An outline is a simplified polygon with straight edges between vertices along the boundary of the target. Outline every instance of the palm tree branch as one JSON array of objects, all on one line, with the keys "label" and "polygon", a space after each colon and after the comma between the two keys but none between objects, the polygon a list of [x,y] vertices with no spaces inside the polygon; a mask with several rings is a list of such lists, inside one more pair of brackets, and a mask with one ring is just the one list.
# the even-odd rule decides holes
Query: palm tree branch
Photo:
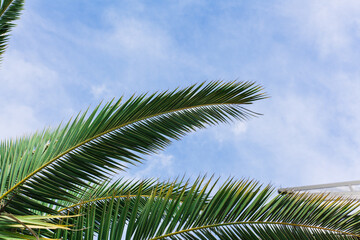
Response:
[{"label": "palm tree branch", "polygon": [[[194,109],[194,107],[185,107],[183,108],[175,109],[173,110],[157,114],[156,114],[129,122],[123,124],[117,127],[108,130],[82,142],[69,149],[53,158],[48,162],[44,164],[43,165],[32,172],[27,176],[20,181],[6,192],[0,197],[0,200],[4,198],[9,194],[15,189],[22,185],[22,184],[28,180],[33,176],[41,171],[65,155],[68,154],[86,144],[109,133],[127,126],[148,119],[155,118],[161,115],[165,115],[171,113],[179,112],[190,109]],[[236,103],[228,103],[226,104],[205,104],[197,106],[196,108],[199,108],[211,106],[220,106],[233,105]]]},{"label": "palm tree branch", "polygon": [[[41,147],[37,147],[31,155],[21,155],[28,160],[34,157],[39,157],[44,163],[40,165],[18,181],[19,176],[11,181],[16,183],[7,189],[0,199],[4,199],[9,194],[27,182],[28,188],[21,188],[29,192],[45,183],[49,184],[48,176],[63,174],[59,179],[64,178],[62,169],[66,167],[69,172],[69,162],[73,160],[70,171],[78,171],[83,179],[92,180],[83,173],[90,173],[95,177],[99,177],[101,169],[96,165],[107,166],[111,169],[117,166],[109,157],[132,163],[141,159],[133,153],[147,154],[163,148],[169,144],[171,139],[177,139],[186,133],[200,127],[228,121],[231,117],[245,119],[254,113],[238,105],[241,104],[249,104],[255,101],[266,97],[259,86],[253,86],[253,83],[230,83],[212,82],[206,85],[192,86],[179,91],[165,92],[146,98],[142,96],[129,101],[122,105],[118,102],[114,105],[107,104],[96,118],[96,110],[91,114],[89,119],[84,120],[85,116],[78,116],[75,121],[66,125],[65,130],[57,129],[54,134],[46,132],[37,136],[35,140],[29,139],[27,145],[21,146],[25,149],[40,139],[46,147],[44,151]],[[91,154],[101,154],[101,158],[92,158],[92,168],[74,167],[78,163],[74,161],[82,160],[91,156]],[[48,160],[46,158],[57,151],[61,152]],[[83,134],[88,128],[92,128],[87,131],[87,135],[77,137],[77,134]],[[67,148],[75,140],[84,138],[72,146]],[[114,148],[115,140],[120,147],[120,150]],[[45,144],[48,138],[53,140],[49,145]],[[103,147],[112,147],[111,152]],[[48,173],[46,177],[43,172],[47,169]],[[66,142],[60,142],[61,138],[65,138]],[[145,138],[139,139],[139,136],[145,136]],[[101,147],[101,153],[96,149]],[[133,138],[129,144],[129,137]],[[51,171],[53,165],[56,167]],[[132,153],[126,150],[127,147]]]},{"label": "palm tree branch", "polygon": [[300,227],[304,228],[322,230],[324,231],[337,233],[354,237],[360,237],[360,234],[356,234],[349,232],[339,230],[335,229],[317,226],[303,224],[299,224],[286,222],[274,222],[268,221],[270,222],[258,221],[249,221],[245,222],[229,222],[202,226],[186,229],[166,234],[152,238],[149,240],[154,240],[163,239],[167,237],[169,237],[186,233],[191,232],[197,231],[205,229],[215,228],[227,226],[249,225],[278,225],[287,226]]},{"label": "palm tree branch", "polygon": [[[171,187],[166,191],[154,193],[145,199],[141,197],[142,193],[140,188],[137,196],[132,198],[124,198],[121,202],[116,199],[112,198],[102,202],[92,202],[73,211],[70,213],[89,213],[76,223],[77,228],[81,229],[87,226],[95,226],[93,230],[107,240],[109,234],[114,237],[109,239],[153,239],[192,239],[196,236],[202,239],[206,236],[225,236],[225,239],[237,239],[228,236],[253,236],[261,236],[268,233],[273,234],[283,228],[288,232],[284,235],[289,236],[293,233],[300,237],[294,239],[303,239],[308,234],[313,234],[322,239],[351,239],[360,236],[358,202],[343,199],[343,201],[325,202],[326,196],[302,195],[285,196],[279,195],[272,197],[273,189],[269,186],[263,188],[259,186],[257,182],[244,180],[240,181],[234,181],[230,179],[223,184],[219,189],[215,191],[215,184],[210,187],[209,183],[198,182],[189,189],[187,195],[179,194],[177,198],[171,198],[172,192]],[[273,239],[268,237],[255,239]],[[284,236],[278,239],[289,239]],[[108,223],[112,223],[111,227]]]}]

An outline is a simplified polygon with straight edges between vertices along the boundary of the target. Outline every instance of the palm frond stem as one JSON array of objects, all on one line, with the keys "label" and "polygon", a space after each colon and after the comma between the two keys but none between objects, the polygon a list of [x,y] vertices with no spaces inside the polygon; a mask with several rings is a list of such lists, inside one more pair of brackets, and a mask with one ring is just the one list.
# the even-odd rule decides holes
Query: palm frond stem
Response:
[{"label": "palm frond stem", "polygon": [[228,226],[245,225],[276,225],[289,226],[305,228],[314,229],[341,234],[354,237],[359,237],[360,239],[360,234],[355,234],[348,232],[329,228],[310,225],[300,224],[291,223],[287,222],[274,222],[268,221],[270,222],[260,221],[242,221],[240,222],[229,222],[216,224],[201,226],[193,228],[185,229],[178,231],[166,234],[153,238],[149,239],[151,240],[155,240],[162,239],[180,234],[206,229]]},{"label": "palm frond stem", "polygon": [[11,4],[14,0],[8,0],[10,1],[6,1],[1,7],[0,13],[0,17],[5,13]]},{"label": "palm frond stem", "polygon": [[129,198],[136,197],[143,197],[148,198],[146,197],[151,197],[151,195],[121,195],[119,196],[110,196],[98,198],[96,198],[89,200],[74,204],[67,207],[62,208],[58,210],[59,213],[63,212],[72,208],[79,207],[86,204],[99,201],[111,199]]}]

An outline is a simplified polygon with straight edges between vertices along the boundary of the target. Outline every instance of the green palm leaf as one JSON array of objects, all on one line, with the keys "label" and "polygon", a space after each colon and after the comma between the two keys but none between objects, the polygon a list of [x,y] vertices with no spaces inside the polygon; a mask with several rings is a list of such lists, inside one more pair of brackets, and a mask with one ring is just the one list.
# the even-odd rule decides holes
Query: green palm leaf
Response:
[{"label": "green palm leaf", "polygon": [[[38,236],[37,232],[41,229],[46,229],[46,235],[53,233],[48,230],[63,229],[69,229],[69,225],[58,224],[54,223],[55,221],[59,222],[60,219],[75,217],[78,217],[78,215],[68,216],[61,215],[53,216],[50,215],[46,216],[30,215],[26,216],[22,215],[14,215],[6,213],[2,213],[0,216],[0,239],[43,239]],[[23,229],[20,234],[19,229]],[[45,239],[50,239],[49,237]]]},{"label": "green palm leaf", "polygon": [[122,204],[114,198],[106,202],[88,204],[77,209],[82,215],[75,220],[76,229],[84,229],[76,232],[59,230],[56,236],[62,236],[66,239],[94,239],[94,231],[98,234],[99,239],[211,239],[328,239],[356,239],[360,236],[359,207],[360,203],[342,199],[332,199],[335,201],[326,201],[326,196],[301,195],[289,196],[273,195],[273,189],[268,186],[263,188],[253,181],[238,181],[228,180],[217,191],[215,186],[207,183],[200,189],[201,182],[196,183],[189,189],[194,189],[193,194],[189,190],[186,197],[179,195],[176,199],[171,197],[172,189],[162,192],[157,192],[146,198],[145,205],[141,202],[144,198],[140,189],[136,198],[127,197]]},{"label": "green palm leaf", "polygon": [[[65,207],[57,210],[59,214],[65,214],[69,215],[76,214],[79,208],[95,203],[97,205],[102,204],[114,200],[124,201],[124,199],[137,197],[140,190],[141,190],[141,197],[145,199],[150,197],[154,194],[159,194],[170,189],[172,193],[172,198],[177,198],[180,194],[186,196],[189,194],[190,189],[186,189],[190,181],[182,181],[174,183],[170,182],[159,182],[153,179],[137,180],[125,180],[122,178],[116,181],[106,181],[100,184],[92,184],[88,187],[84,188],[80,191],[74,194],[80,200],[74,204],[65,201],[62,203]],[[196,182],[204,180],[199,178]]]},{"label": "green palm leaf", "polygon": [[79,191],[84,187],[88,186],[88,182],[97,182],[108,177],[109,173],[115,170],[123,170],[127,164],[135,164],[142,161],[142,155],[153,153],[163,149],[174,139],[178,139],[187,133],[206,126],[237,119],[243,120],[257,114],[243,107],[266,97],[262,92],[261,87],[249,82],[212,82],[191,86],[183,89],[133,97],[123,103],[119,100],[115,102],[109,102],[102,107],[98,106],[90,113],[79,114],[75,119],[53,130],[48,129],[17,141],[9,140],[1,143],[0,162],[0,195],[2,206],[6,206],[6,211],[18,214],[31,214],[34,210],[49,213],[54,213],[54,209],[48,207],[47,204],[60,206],[62,201],[77,202],[78,200],[73,193]]},{"label": "green palm leaf", "polygon": [[15,26],[14,21],[18,19],[23,8],[24,2],[24,0],[2,0],[4,1],[0,1],[0,62],[2,58],[2,54],[5,52],[9,38],[9,34],[12,28]]},{"label": "green palm leaf", "polygon": [[180,237],[174,237],[171,239],[181,239],[192,240],[196,239],[211,240],[219,240],[217,239],[226,240],[233,240],[237,239],[246,240],[254,240],[258,239],[265,240],[279,240],[283,239],[302,240],[354,240],[359,238],[351,236],[346,236],[338,234],[331,233],[316,229],[312,229],[293,227],[276,226],[256,225],[249,227],[245,225],[245,226],[230,227],[220,228],[209,230],[204,230],[193,233],[187,233]]},{"label": "green palm leaf", "polygon": [[[151,179],[139,181],[120,180],[114,183],[107,182],[107,183],[85,189],[80,201],[76,204],[70,205],[64,208],[58,210],[59,214],[64,214],[69,216],[73,216],[77,214],[81,214],[81,217],[77,218],[67,219],[66,224],[77,226],[77,222],[86,223],[93,221],[94,224],[81,227],[80,229],[91,229],[92,234],[100,230],[100,237],[102,234],[107,235],[109,232],[99,225],[102,221],[102,215],[107,212],[102,209],[106,209],[111,210],[107,207],[110,203],[111,206],[117,206],[117,209],[127,208],[125,216],[123,215],[125,221],[130,220],[132,210],[139,212],[139,215],[146,205],[148,199],[153,197],[153,195],[161,195],[167,192],[171,192],[168,197],[175,200],[180,199],[180,201],[190,195],[196,195],[199,197],[204,197],[199,188],[204,180],[204,178],[198,178],[196,181],[197,189],[195,189],[191,186],[189,186],[189,181],[171,182],[164,182],[160,183]],[[95,213],[82,212],[82,210],[96,205]],[[61,237],[65,232],[58,232],[57,237]],[[111,221],[109,220],[106,225],[109,227]],[[113,215],[118,211],[114,209]],[[73,234],[78,235],[77,231]]]}]

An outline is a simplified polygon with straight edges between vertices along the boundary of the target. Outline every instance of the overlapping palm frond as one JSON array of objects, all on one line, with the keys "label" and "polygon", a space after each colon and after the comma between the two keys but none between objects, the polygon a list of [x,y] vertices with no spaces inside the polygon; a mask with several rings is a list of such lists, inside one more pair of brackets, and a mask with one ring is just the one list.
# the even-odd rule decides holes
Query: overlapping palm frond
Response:
[{"label": "overlapping palm frond", "polygon": [[[63,214],[69,216],[81,215],[77,218],[66,219],[66,223],[61,223],[63,224],[76,226],[80,218],[82,222],[89,222],[88,218],[92,219],[94,217],[94,224],[90,226],[83,226],[83,229],[100,229],[101,217],[104,212],[102,209],[108,205],[117,205],[119,209],[127,205],[127,211],[125,219],[129,220],[132,210],[136,211],[140,214],[146,205],[147,201],[155,195],[162,197],[162,194],[166,192],[171,192],[172,193],[168,196],[170,199],[183,201],[188,195],[204,197],[201,191],[199,183],[203,182],[205,178],[198,178],[192,187],[189,182],[184,180],[172,182],[160,182],[150,179],[140,181],[130,180],[120,180],[114,183],[108,182],[105,184],[94,186],[84,190],[83,196],[78,196],[82,199],[77,203],[58,210],[59,214]],[[96,206],[96,213],[91,215],[87,212],[83,212],[82,210],[92,206]],[[65,235],[71,234],[71,231],[67,231],[63,232],[58,232],[58,237]],[[76,231],[72,234],[78,235],[79,234],[75,227],[71,229]],[[91,230],[92,234],[96,234],[96,231]],[[196,190],[193,186],[197,186]]]},{"label": "overlapping palm frond", "polygon": [[[68,216],[64,215],[51,216],[51,215],[46,216],[32,215],[25,216],[23,215],[15,215],[6,213],[2,213],[0,216],[0,239],[7,239],[11,240],[18,239],[45,239],[38,236],[38,232],[44,228],[47,235],[51,235],[53,233],[49,230],[63,229],[68,230],[70,225],[58,224],[54,223],[54,221],[58,221],[64,219],[78,217],[79,215]],[[50,240],[54,238],[45,238]],[[21,228],[21,232],[19,231]]]},{"label": "overlapping palm frond", "polygon": [[[190,181],[184,181],[184,180],[177,182],[160,182],[154,179],[134,180],[125,179],[121,178],[116,181],[105,181],[100,184],[92,184],[88,187],[82,189],[76,196],[80,200],[74,204],[67,202],[61,202],[65,207],[57,210],[58,214],[75,215],[78,209],[87,205],[95,203],[97,205],[105,203],[105,204],[113,199],[117,201],[124,201],[124,199],[137,197],[140,190],[141,192],[141,197],[145,199],[150,197],[154,194],[158,194],[162,192],[171,190],[173,199],[178,198],[179,195],[186,196],[191,192],[191,194],[195,194],[188,186]],[[195,181],[203,181],[200,178]]]},{"label": "overlapping palm frond", "polygon": [[11,29],[15,26],[14,21],[18,19],[22,10],[23,10],[24,0],[1,0],[0,3],[0,62],[2,59],[2,54],[5,52],[9,38],[9,36]]},{"label": "overlapping palm frond", "polygon": [[225,83],[218,81],[191,86],[183,89],[133,97],[123,103],[119,100],[110,102],[103,106],[99,105],[90,113],[79,114],[75,119],[53,130],[47,130],[15,141],[9,140],[1,143],[0,162],[0,195],[1,205],[8,212],[16,214],[31,214],[34,210],[49,213],[54,213],[56,209],[46,206],[46,204],[61,206],[62,200],[75,203],[79,200],[73,194],[87,186],[89,182],[97,182],[107,178],[109,172],[125,168],[127,164],[135,164],[141,161],[144,154],[153,153],[166,147],[174,139],[178,139],[188,132],[221,122],[227,122],[233,119],[246,119],[257,114],[243,107],[265,97],[260,86],[247,82],[235,82]]},{"label": "overlapping palm frond", "polygon": [[144,240],[171,239],[175,240],[188,239],[214,239],[231,240],[238,239],[249,240],[260,239],[264,240],[271,239],[335,239],[356,239],[360,237],[359,202],[342,199],[334,199],[335,201],[325,201],[326,196],[302,195],[289,196],[273,195],[274,190],[270,186],[262,187],[255,181],[239,181],[227,180],[217,191],[215,185],[198,181],[189,188],[186,196],[180,194],[177,198],[170,197],[172,193],[172,189],[152,193],[151,196],[144,197],[141,188],[136,196],[126,197],[120,202],[115,197],[105,201],[88,203],[77,208],[78,212],[83,214],[76,219],[75,224],[77,231],[58,231],[55,237],[61,236],[65,239],[97,239],[121,239]]}]

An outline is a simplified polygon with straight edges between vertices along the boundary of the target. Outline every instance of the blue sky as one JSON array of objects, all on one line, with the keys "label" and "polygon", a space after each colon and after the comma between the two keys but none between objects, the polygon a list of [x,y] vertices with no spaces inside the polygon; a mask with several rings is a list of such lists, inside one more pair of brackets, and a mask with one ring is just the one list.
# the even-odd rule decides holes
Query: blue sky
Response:
[{"label": "blue sky", "polygon": [[165,179],[183,175],[194,176],[206,173],[224,177],[255,178],[264,183],[272,183],[276,186],[290,186],[360,179],[360,67],[360,2],[356,0],[250,1],[86,1],[48,1],[32,0],[26,2],[25,11],[13,32],[8,50],[0,67],[0,138],[6,138],[20,136],[48,126],[55,126],[91,105],[123,95],[170,89],[208,80],[234,80],[255,81],[264,86],[271,98],[255,104],[250,108],[265,115],[250,121],[213,127],[190,134],[181,141],[175,142],[164,152],[154,156],[149,156],[145,164],[124,174],[131,177],[160,177]]}]

